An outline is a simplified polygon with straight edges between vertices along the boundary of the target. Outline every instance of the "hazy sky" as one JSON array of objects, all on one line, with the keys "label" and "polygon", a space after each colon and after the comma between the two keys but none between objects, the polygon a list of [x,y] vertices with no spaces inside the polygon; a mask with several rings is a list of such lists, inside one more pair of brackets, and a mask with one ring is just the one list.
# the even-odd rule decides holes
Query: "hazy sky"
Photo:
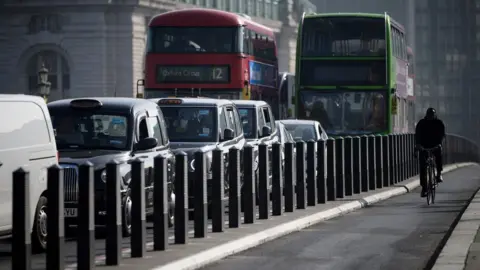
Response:
[{"label": "hazy sky", "polygon": [[406,20],[407,9],[406,4],[407,0],[311,0],[317,7],[317,12],[321,13],[324,12],[359,12],[382,13],[386,12],[390,15],[397,21],[405,26]]}]

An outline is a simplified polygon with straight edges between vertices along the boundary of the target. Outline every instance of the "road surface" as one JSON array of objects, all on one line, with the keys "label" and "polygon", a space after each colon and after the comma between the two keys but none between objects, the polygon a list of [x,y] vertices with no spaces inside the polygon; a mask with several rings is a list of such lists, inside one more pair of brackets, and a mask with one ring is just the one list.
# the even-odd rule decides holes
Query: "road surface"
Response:
[{"label": "road surface", "polygon": [[420,198],[420,188],[414,191],[362,209],[342,217],[327,221],[244,252],[227,258],[217,263],[204,268],[210,270],[293,270],[385,270],[424,269],[454,221],[461,211],[478,188],[480,183],[480,166],[471,166],[448,173],[444,176],[444,181],[437,190],[437,197],[435,205],[427,206],[425,198]]},{"label": "road surface", "polygon": [[[11,268],[11,243],[10,239],[0,240],[0,270]],[[76,264],[77,249],[76,247],[77,243],[75,237],[66,238],[65,247],[65,257],[66,267],[70,267],[72,264]],[[32,256],[32,270],[44,270],[46,266],[45,257],[45,252],[40,254],[36,254]],[[100,230],[96,237],[95,245],[96,249],[96,256],[101,259],[105,253],[105,239]],[[147,222],[147,242],[153,242],[153,223]],[[123,243],[122,247],[124,250],[130,248],[130,237],[123,238]],[[193,237],[193,221],[189,221],[189,229],[191,237]],[[170,243],[173,244],[173,228],[169,229]],[[228,216],[226,213],[225,220],[228,221]],[[209,225],[211,225],[211,220],[208,220]],[[211,231],[211,226],[209,226],[209,231]],[[226,222],[226,227],[229,225]]]}]

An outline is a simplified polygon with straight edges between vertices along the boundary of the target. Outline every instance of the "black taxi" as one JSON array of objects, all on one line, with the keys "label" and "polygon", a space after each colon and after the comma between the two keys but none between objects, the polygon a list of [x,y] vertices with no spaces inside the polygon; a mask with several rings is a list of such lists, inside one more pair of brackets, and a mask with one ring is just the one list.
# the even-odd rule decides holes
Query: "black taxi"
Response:
[{"label": "black taxi", "polygon": [[239,112],[240,118],[244,132],[245,137],[248,143],[255,146],[261,143],[271,144],[279,141],[279,134],[276,125],[274,115],[270,106],[267,102],[259,100],[233,100],[233,102],[236,106]]},{"label": "black taxi", "polygon": [[[256,173],[258,176],[258,145],[262,143],[267,144],[269,147],[270,162],[272,159],[272,144],[276,142],[280,142],[280,133],[275,122],[274,114],[270,106],[267,102],[259,100],[233,100],[239,112],[242,125],[247,143],[253,146],[255,150],[255,155]],[[270,182],[272,175],[272,169],[270,165]]]},{"label": "black taxi", "polygon": [[104,225],[106,213],[105,189],[106,175],[105,165],[114,159],[120,162],[122,205],[122,226],[124,235],[129,235],[131,231],[131,207],[132,203],[130,195],[131,169],[130,161],[139,158],[143,160],[145,165],[146,206],[147,217],[153,213],[153,170],[154,158],[158,155],[164,155],[168,161],[168,165],[170,213],[170,227],[173,222],[174,195],[172,189],[174,157],[171,149],[165,122],[161,111],[157,105],[147,100],[131,98],[105,98],[84,98],[60,100],[48,103],[48,107],[55,132],[55,137],[59,154],[59,163],[64,169],[64,175],[65,225],[72,225],[76,223],[78,198],[78,169],[81,164],[88,161],[94,165],[95,207],[95,219],[96,225]]},{"label": "black taxi", "polygon": [[[246,142],[240,120],[240,116],[234,103],[229,100],[205,98],[162,98],[158,99],[149,99],[159,105],[164,115],[172,150],[187,152],[189,163],[189,209],[193,208],[194,173],[195,169],[194,164],[194,153],[200,150],[207,153],[207,184],[208,194],[210,195],[211,185],[209,180],[212,178],[211,168],[212,154],[212,150],[218,148],[223,150],[225,161],[225,172],[227,175],[228,160],[227,158],[229,149],[235,147],[242,149]],[[228,177],[225,177],[225,195],[228,196]]]}]

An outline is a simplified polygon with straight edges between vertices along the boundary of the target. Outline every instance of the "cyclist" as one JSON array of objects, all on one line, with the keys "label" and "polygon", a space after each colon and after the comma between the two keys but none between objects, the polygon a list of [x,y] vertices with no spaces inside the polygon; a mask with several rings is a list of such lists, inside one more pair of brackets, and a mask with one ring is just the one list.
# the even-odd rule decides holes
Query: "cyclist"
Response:
[{"label": "cyclist", "polygon": [[[425,117],[418,122],[416,126],[415,135],[416,150],[418,150],[420,146],[424,148],[433,148],[441,144],[445,136],[445,127],[443,121],[437,118],[436,112],[434,108],[428,108]],[[419,156],[420,168],[420,181],[422,188],[421,197],[426,197],[426,184],[427,180],[426,169],[426,151],[421,151]],[[443,169],[442,158],[442,151],[440,146],[433,153],[435,157],[437,172],[437,182],[439,183],[443,182],[441,174]]]}]

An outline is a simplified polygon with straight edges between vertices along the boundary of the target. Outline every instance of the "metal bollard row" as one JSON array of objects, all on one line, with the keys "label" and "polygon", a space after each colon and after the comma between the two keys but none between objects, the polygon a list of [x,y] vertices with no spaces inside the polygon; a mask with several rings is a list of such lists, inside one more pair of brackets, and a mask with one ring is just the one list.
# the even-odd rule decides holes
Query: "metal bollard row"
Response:
[{"label": "metal bollard row", "polygon": [[[222,233],[228,228],[233,229],[245,224],[252,224],[258,219],[268,219],[272,216],[288,215],[289,213],[391,186],[418,175],[418,161],[415,157],[415,134],[391,134],[333,138],[326,140],[267,145],[259,144],[258,150],[251,146],[246,146],[242,149],[232,148],[225,152],[220,149],[213,150],[210,156],[204,152],[194,153],[194,174],[189,174],[188,166],[189,158],[185,152],[177,153],[173,160],[160,155],[154,159],[153,168],[153,208],[153,251],[166,251],[169,245],[168,234],[170,219],[173,214],[174,244],[186,244],[189,240],[189,197],[193,197],[193,225],[195,238],[205,238],[210,232],[207,225],[211,210],[211,233]],[[141,158],[129,162],[131,169],[131,179],[126,192],[122,190],[121,163],[114,160],[106,165],[105,196],[106,223],[105,258],[106,265],[120,265],[122,258],[121,248],[126,194],[131,198],[131,257],[143,257],[147,254],[146,197],[146,164]],[[95,182],[94,167],[90,162],[80,165],[78,172],[78,230],[77,253],[78,269],[95,269]],[[31,270],[31,242],[30,235],[32,222],[29,172],[20,168],[13,173],[13,213],[12,269]],[[62,166],[55,165],[48,168],[47,192],[48,208],[46,267],[53,270],[64,269],[64,183]],[[467,138],[448,134],[443,147],[444,164],[479,161],[479,147]],[[174,202],[169,201],[169,191],[173,184],[175,195]],[[169,167],[174,171],[174,178],[170,178]],[[189,183],[195,183],[195,189],[189,188]],[[173,202],[174,209],[172,214],[169,207]],[[258,159],[258,175],[255,167]]]}]

